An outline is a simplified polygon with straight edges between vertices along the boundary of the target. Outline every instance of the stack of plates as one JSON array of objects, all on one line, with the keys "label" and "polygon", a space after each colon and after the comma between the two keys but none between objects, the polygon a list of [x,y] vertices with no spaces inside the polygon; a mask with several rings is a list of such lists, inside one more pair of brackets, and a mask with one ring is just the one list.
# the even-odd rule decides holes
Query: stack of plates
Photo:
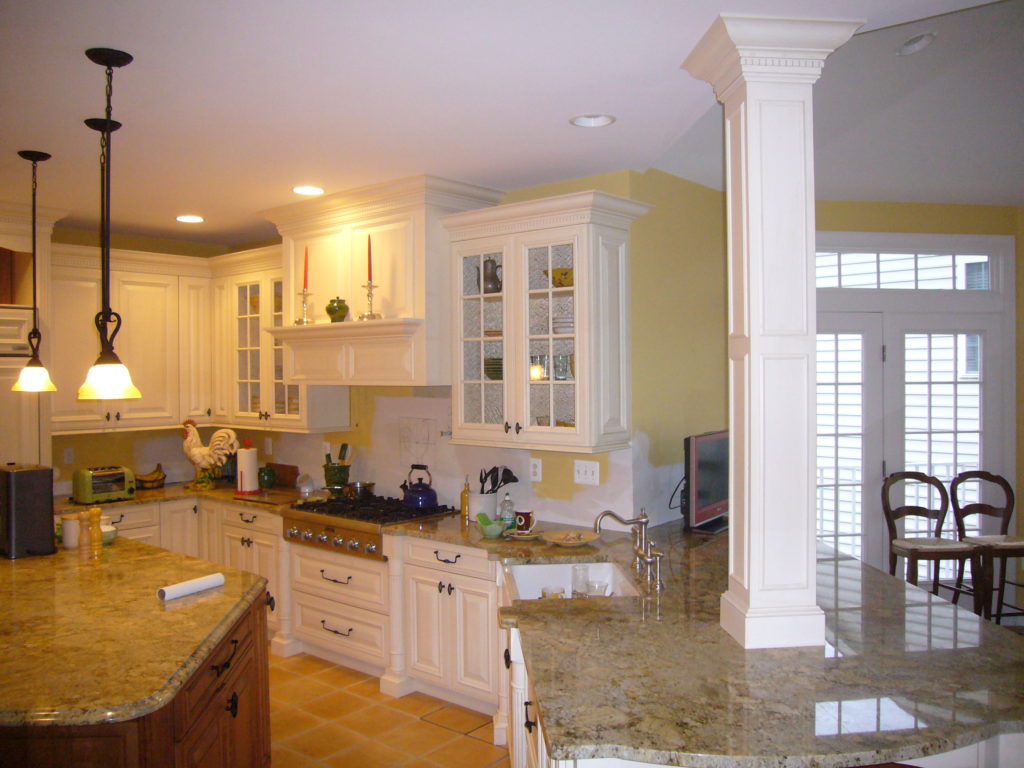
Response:
[{"label": "stack of plates", "polygon": [[552,332],[555,334],[571,334],[574,330],[574,320],[572,316],[557,316],[552,318]]},{"label": "stack of plates", "polygon": [[484,358],[484,371],[486,378],[493,380],[503,380],[503,358]]}]

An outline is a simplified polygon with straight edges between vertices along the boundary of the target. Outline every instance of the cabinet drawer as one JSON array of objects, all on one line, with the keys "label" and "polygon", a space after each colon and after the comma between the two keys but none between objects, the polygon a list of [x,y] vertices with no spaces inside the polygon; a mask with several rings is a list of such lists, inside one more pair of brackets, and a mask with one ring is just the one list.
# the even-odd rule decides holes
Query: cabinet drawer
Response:
[{"label": "cabinet drawer", "polygon": [[232,669],[240,666],[245,658],[252,653],[253,624],[254,620],[253,612],[249,610],[195,672],[174,700],[175,714],[175,738],[180,739],[188,731],[196,717],[201,713],[209,700],[215,693],[232,676]]},{"label": "cabinet drawer", "polygon": [[266,511],[243,505],[227,504],[223,509],[223,516],[222,520],[224,525],[231,525],[249,530],[256,530],[280,536],[282,532],[282,524],[280,516]]},{"label": "cabinet drawer", "polygon": [[388,616],[371,611],[330,601],[298,591],[293,593],[294,606],[293,619],[293,630],[296,637],[339,654],[356,657],[384,666],[386,655]]},{"label": "cabinet drawer", "polygon": [[103,514],[110,516],[112,524],[120,530],[126,530],[149,526],[155,526],[159,529],[160,521],[160,507],[158,503],[133,506],[109,507],[103,509]]},{"label": "cabinet drawer", "polygon": [[308,547],[293,547],[291,551],[291,579],[293,588],[300,590],[334,601],[371,610],[386,612],[388,608],[388,584],[387,565],[383,562],[375,561],[344,554],[318,551]]},{"label": "cabinet drawer", "polygon": [[496,579],[496,561],[489,560],[486,550],[450,545],[424,539],[408,538],[406,547],[406,561],[411,564],[416,564],[437,569],[442,569],[450,573],[467,575],[479,578]]}]

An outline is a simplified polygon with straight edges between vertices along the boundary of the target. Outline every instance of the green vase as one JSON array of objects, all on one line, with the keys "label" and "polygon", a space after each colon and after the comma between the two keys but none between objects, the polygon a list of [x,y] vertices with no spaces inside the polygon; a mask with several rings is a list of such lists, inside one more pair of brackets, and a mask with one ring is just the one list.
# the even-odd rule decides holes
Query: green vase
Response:
[{"label": "green vase", "polygon": [[330,318],[331,322],[340,322],[344,320],[348,314],[349,309],[344,299],[336,297],[327,304],[326,311]]},{"label": "green vase", "polygon": [[258,484],[261,489],[268,490],[274,487],[276,480],[276,471],[271,467],[265,466],[258,469]]}]

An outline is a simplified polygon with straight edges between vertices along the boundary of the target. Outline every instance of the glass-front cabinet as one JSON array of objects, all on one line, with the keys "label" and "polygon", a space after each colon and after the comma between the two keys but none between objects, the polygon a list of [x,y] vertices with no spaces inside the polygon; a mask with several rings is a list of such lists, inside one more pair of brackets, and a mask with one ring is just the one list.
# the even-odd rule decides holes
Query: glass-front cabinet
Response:
[{"label": "glass-front cabinet", "polygon": [[646,211],[648,206],[602,193],[588,192],[461,213],[444,218],[453,240],[455,300],[455,369],[453,393],[453,442],[573,451],[603,451],[629,444],[628,226],[632,219]]}]

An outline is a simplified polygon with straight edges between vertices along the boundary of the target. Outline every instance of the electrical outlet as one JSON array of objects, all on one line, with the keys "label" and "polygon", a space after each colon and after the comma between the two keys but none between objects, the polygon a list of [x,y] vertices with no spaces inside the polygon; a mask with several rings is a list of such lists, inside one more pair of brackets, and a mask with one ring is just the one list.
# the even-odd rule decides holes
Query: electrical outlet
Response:
[{"label": "electrical outlet", "polygon": [[599,485],[599,463],[594,461],[574,460],[574,482],[578,484],[591,485]]},{"label": "electrical outlet", "polygon": [[265,437],[264,452],[267,456],[273,455],[273,441],[271,437]]},{"label": "electrical outlet", "polygon": [[533,482],[540,482],[542,479],[542,460],[539,458],[530,458],[530,480]]},{"label": "electrical outlet", "polygon": [[74,448],[69,446],[64,448],[63,459],[63,464],[68,465],[72,465],[74,462]]}]

